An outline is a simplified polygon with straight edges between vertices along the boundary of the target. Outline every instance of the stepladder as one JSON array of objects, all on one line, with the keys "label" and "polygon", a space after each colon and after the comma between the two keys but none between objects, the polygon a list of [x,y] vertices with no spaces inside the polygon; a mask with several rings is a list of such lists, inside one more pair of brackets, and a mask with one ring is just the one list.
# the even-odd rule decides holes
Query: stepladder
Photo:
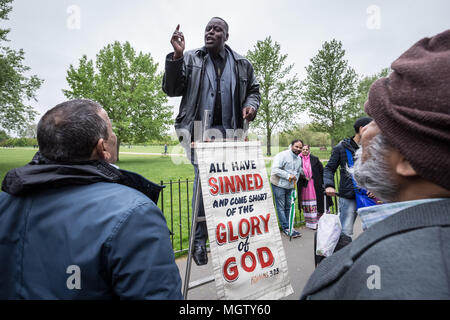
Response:
[{"label": "stepladder", "polygon": [[[202,222],[206,222],[206,216],[199,216],[200,204],[200,197],[202,197],[201,186],[201,181],[200,174],[198,173],[194,182],[195,186],[194,201],[189,241],[189,248],[187,261],[185,274],[183,288],[183,293],[184,299],[187,299],[189,290],[196,288],[214,281],[214,275],[208,276],[201,279],[190,282],[193,254],[195,235],[198,223]],[[244,122],[242,140],[247,141],[247,135],[249,123],[246,119]],[[204,132],[203,137],[203,141],[207,141]],[[205,113],[205,118],[212,116]],[[194,143],[194,152],[196,152],[195,147]],[[226,139],[222,140],[226,142]]]},{"label": "stepladder", "polygon": [[198,216],[200,204],[201,190],[200,176],[197,176],[197,180],[193,182],[196,184],[196,191],[194,195],[194,205],[191,225],[189,243],[189,248],[187,261],[184,282],[183,291],[183,295],[184,299],[187,299],[188,291],[203,285],[210,283],[214,281],[214,277],[213,275],[197,280],[190,282],[191,269],[192,265],[193,254],[195,235],[196,229],[199,222],[206,222],[206,217],[204,216],[200,217]]}]

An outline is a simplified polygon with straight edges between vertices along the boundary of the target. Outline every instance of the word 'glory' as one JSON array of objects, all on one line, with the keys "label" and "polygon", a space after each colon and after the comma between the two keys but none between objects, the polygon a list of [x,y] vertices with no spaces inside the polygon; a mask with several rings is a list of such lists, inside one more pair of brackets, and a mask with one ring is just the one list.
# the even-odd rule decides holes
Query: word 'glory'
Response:
[{"label": "word 'glory'", "polygon": [[[222,245],[252,236],[264,234],[269,232],[269,227],[270,214],[255,216],[240,219],[236,226],[234,226],[231,220],[226,223],[219,223],[216,228],[216,240],[218,245]],[[265,246],[256,249],[256,254],[249,250],[247,245],[247,248],[238,261],[235,256],[228,257],[225,262],[222,268],[222,274],[225,280],[229,282],[235,281],[239,276],[240,269],[248,273],[254,272],[258,264],[262,270],[263,269],[274,265],[274,257],[270,249]],[[238,251],[242,251],[240,247]]]}]

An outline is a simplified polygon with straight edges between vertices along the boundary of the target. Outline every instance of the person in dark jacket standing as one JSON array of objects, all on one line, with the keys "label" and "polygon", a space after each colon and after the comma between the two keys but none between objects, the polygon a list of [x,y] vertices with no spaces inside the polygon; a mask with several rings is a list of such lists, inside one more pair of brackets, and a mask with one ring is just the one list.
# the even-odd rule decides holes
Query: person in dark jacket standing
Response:
[{"label": "person in dark jacket standing", "polygon": [[350,170],[359,186],[371,191],[383,204],[358,209],[365,231],[354,241],[323,261],[314,272],[305,287],[301,297],[305,299],[406,299],[423,300],[450,299],[450,121],[450,29],[433,37],[421,39],[390,65],[393,72],[386,78],[379,79],[372,84],[364,109],[374,120],[361,131],[361,147],[357,152],[354,167]]},{"label": "person in dark jacket standing", "polygon": [[28,165],[9,171],[3,181],[0,196],[0,299],[182,299],[181,280],[169,237],[169,231],[163,214],[155,204],[159,195],[160,187],[137,174],[119,169],[111,164],[117,160],[117,140],[106,112],[99,104],[89,100],[72,100],[60,104],[47,112],[40,120],[37,129],[39,150]]},{"label": "person in dark jacket standing", "polygon": [[[311,154],[309,145],[304,145],[301,153],[303,169],[305,176],[301,176],[297,182],[298,202],[299,209],[303,210],[306,226],[313,229],[317,229],[317,223],[321,216],[325,211],[323,180],[323,166],[319,158]],[[327,196],[327,202],[326,206],[328,210],[332,198],[328,197]],[[313,188],[315,192],[311,192]]]},{"label": "person in dark jacket standing", "polygon": [[[165,71],[162,87],[164,92],[171,97],[182,96],[178,115],[175,122],[175,129],[188,157],[194,166],[195,176],[195,182],[198,178],[198,169],[191,142],[209,139],[219,140],[224,139],[244,138],[244,120],[251,121],[255,118],[260,101],[259,85],[255,77],[252,65],[246,58],[238,54],[225,44],[229,37],[229,29],[226,21],[218,17],[213,17],[206,26],[204,36],[204,47],[185,52],[185,40],[178,24],[170,40],[174,50],[166,56]],[[205,222],[199,222],[197,226],[195,238],[193,257],[197,265],[204,265],[208,262],[206,247],[207,231]],[[200,199],[198,216],[204,216],[204,208],[202,199]],[[195,189],[192,204],[194,206],[196,190]]]},{"label": "person in dark jacket standing", "polygon": [[363,117],[356,120],[354,124],[355,136],[343,140],[333,148],[330,158],[324,170],[324,179],[325,191],[328,196],[335,196],[336,194],[334,175],[339,166],[340,168],[339,197],[340,220],[342,227],[342,233],[348,236],[353,236],[353,227],[356,217],[356,209],[357,209],[353,182],[351,177],[346,170],[348,163],[346,150],[350,151],[353,157],[356,151],[359,147],[361,136],[361,129],[373,120],[369,117]]}]

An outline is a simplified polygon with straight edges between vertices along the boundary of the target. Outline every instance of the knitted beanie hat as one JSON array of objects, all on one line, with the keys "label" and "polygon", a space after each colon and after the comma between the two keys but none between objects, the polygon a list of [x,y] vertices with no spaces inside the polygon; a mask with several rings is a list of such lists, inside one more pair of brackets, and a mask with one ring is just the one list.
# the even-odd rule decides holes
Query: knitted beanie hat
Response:
[{"label": "knitted beanie hat", "polygon": [[388,77],[377,80],[370,88],[368,99],[365,104],[365,110],[375,121],[383,134],[394,147],[405,157],[420,176],[450,191],[450,30],[447,30],[431,38],[424,38],[415,44],[392,63],[391,67],[393,71]]}]

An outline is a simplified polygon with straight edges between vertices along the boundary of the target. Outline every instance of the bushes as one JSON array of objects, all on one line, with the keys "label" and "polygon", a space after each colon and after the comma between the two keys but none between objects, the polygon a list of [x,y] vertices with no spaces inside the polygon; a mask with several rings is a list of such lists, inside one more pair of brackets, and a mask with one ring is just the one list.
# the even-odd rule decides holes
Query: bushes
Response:
[{"label": "bushes", "polygon": [[37,139],[33,138],[10,138],[0,141],[0,147],[37,147],[38,143],[37,144]]}]

